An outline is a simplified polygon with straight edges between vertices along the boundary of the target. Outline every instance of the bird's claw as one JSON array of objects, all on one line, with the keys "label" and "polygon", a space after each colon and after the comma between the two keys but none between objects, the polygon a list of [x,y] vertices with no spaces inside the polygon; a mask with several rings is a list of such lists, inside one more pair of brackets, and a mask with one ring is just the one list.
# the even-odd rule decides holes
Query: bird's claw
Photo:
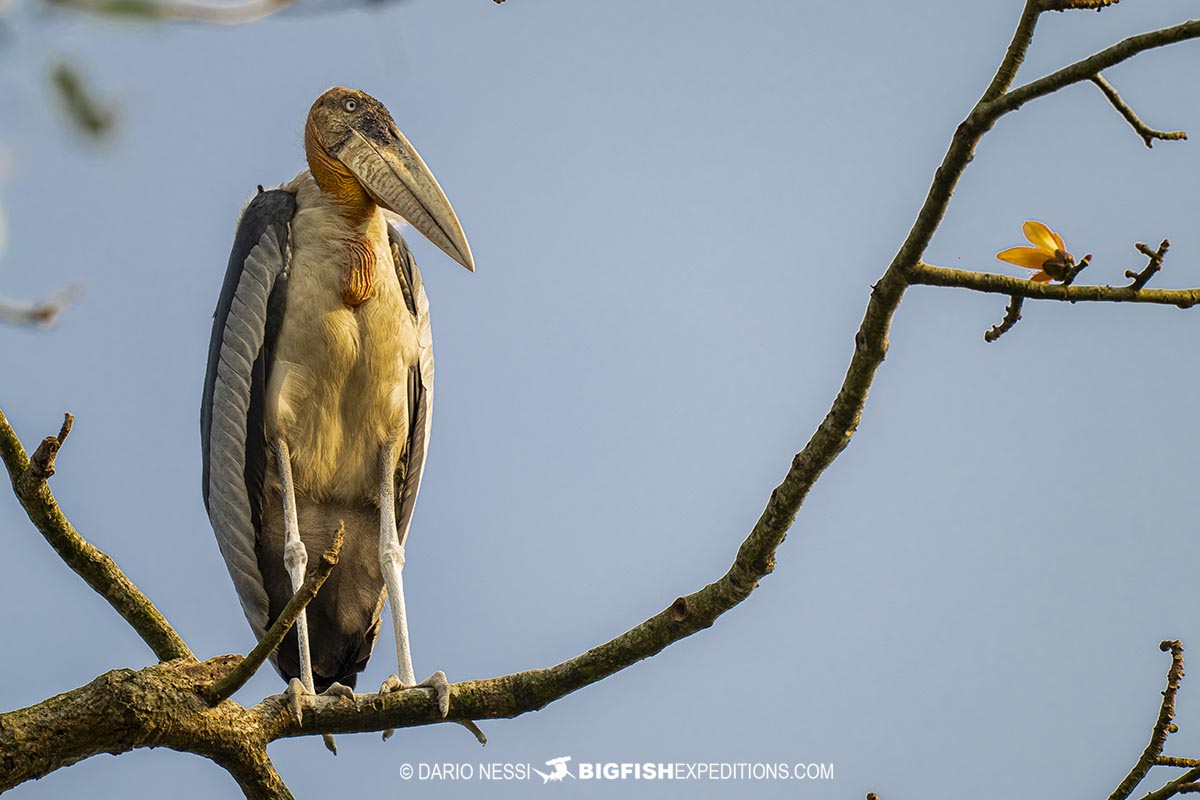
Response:
[{"label": "bird's claw", "polygon": [[292,711],[298,724],[303,722],[303,705],[312,696],[298,678],[292,678],[288,684],[285,694],[288,704]]},{"label": "bird's claw", "polygon": [[430,688],[434,690],[438,705],[440,715],[443,719],[448,716],[450,705],[450,694],[448,681],[444,672],[439,670],[431,675],[423,681],[417,684],[417,688]]},{"label": "bird's claw", "polygon": [[[439,670],[414,686],[405,686],[395,674],[390,675],[381,685],[379,694],[386,694],[405,689],[422,688],[434,689],[439,712],[441,717],[445,718],[449,714],[450,700],[449,684],[444,672]],[[394,733],[394,729],[389,728],[383,732],[382,736],[384,741],[388,740]]]}]

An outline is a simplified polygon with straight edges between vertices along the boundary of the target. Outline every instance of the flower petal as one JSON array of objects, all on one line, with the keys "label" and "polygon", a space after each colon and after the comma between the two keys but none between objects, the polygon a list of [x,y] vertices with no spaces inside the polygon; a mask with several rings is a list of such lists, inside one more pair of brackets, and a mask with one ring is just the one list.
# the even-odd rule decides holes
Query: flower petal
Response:
[{"label": "flower petal", "polygon": [[1044,272],[1039,272],[1031,277],[1030,280],[1040,283],[1048,283],[1053,279],[1052,276],[1043,271]]},{"label": "flower petal", "polygon": [[1052,254],[1057,249],[1065,249],[1060,238],[1043,223],[1033,220],[1024,222],[1023,232],[1028,241],[1036,247],[1048,251]]},{"label": "flower petal", "polygon": [[1041,270],[1045,262],[1053,255],[1037,248],[1025,247],[1014,247],[996,254],[996,258],[1004,262],[1029,269]]}]

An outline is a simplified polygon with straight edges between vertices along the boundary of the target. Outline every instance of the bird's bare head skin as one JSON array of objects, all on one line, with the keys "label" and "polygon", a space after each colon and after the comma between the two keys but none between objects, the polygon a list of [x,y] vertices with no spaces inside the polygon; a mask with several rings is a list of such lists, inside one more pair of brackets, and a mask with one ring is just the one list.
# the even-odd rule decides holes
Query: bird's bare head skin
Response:
[{"label": "bird's bare head skin", "polygon": [[473,258],[463,230],[447,198],[423,160],[397,127],[386,107],[367,93],[336,86],[320,96],[310,110],[305,133],[306,152],[311,172],[322,191],[337,198],[352,223],[365,222],[377,204],[400,215],[441,250],[470,271],[474,271]]}]

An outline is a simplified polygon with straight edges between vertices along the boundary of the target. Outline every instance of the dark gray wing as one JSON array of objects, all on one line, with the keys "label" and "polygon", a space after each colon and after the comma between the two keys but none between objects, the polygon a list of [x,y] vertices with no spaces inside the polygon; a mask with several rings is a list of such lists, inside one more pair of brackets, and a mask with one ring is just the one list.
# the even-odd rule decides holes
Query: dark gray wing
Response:
[{"label": "dark gray wing", "polygon": [[290,259],[289,228],[296,206],[294,194],[283,190],[262,191],[243,210],[214,317],[201,411],[201,431],[203,458],[203,496],[213,529],[248,621],[260,637],[268,622],[268,600],[257,563],[256,542],[260,527],[267,454],[265,426],[265,394],[274,347],[286,305],[287,270]]},{"label": "dark gray wing", "polygon": [[410,369],[408,385],[409,411],[409,436],[404,455],[399,460],[395,477],[396,515],[397,527],[401,544],[405,543],[409,530],[425,463],[432,420],[431,416],[434,372],[429,306],[420,273],[413,257],[400,233],[393,226],[389,226],[389,237],[396,270],[404,296],[408,312],[413,315],[418,332],[419,350],[418,363]]}]

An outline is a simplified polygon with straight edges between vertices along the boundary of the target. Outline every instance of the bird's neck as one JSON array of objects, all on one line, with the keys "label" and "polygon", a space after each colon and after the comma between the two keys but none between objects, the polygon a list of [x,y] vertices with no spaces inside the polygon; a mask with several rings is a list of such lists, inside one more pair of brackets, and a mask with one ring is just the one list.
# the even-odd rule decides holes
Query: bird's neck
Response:
[{"label": "bird's neck", "polygon": [[344,219],[353,236],[347,240],[341,274],[340,290],[343,302],[350,307],[357,307],[372,296],[374,288],[375,257],[373,248],[367,238],[367,226],[378,208],[357,179],[344,165],[329,155],[320,141],[311,119],[305,129],[305,150],[311,174],[324,195],[331,201],[335,209]]},{"label": "bird's neck", "polygon": [[353,230],[365,232],[366,226],[378,206],[350,170],[338,160],[330,156],[320,141],[315,125],[311,118],[305,128],[305,149],[310,171],[322,192],[328,196]]}]

